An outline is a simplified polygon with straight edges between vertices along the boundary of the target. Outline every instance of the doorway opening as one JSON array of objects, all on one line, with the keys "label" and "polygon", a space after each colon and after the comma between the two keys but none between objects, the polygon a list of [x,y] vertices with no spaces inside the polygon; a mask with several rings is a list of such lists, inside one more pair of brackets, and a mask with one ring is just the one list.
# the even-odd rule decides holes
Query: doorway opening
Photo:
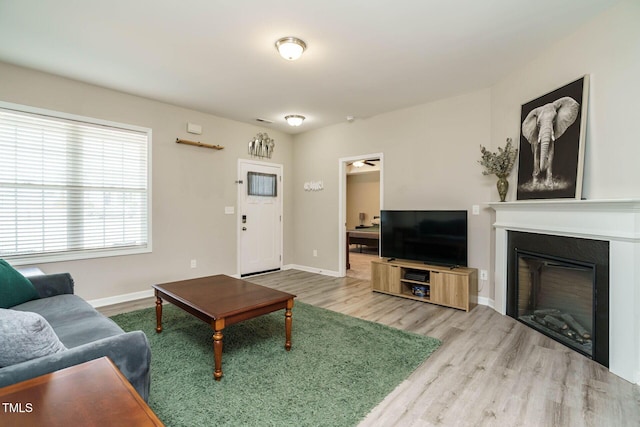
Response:
[{"label": "doorway opening", "polygon": [[339,273],[341,277],[347,276],[370,281],[370,260],[379,256],[379,218],[383,203],[383,153],[374,153],[339,159],[340,180],[339,190]]}]

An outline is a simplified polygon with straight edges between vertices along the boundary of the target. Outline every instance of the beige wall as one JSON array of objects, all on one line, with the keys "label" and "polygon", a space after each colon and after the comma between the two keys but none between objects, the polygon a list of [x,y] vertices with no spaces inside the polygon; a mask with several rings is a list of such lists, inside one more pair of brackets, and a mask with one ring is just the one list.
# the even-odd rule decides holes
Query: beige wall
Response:
[{"label": "beige wall", "polygon": [[[268,131],[278,141],[272,162],[283,164],[285,177],[284,212],[284,262],[330,272],[339,271],[338,246],[339,158],[383,152],[382,183],[385,209],[469,209],[469,266],[490,270],[490,280],[479,284],[479,295],[489,301],[493,298],[493,212],[484,203],[498,200],[494,177],[483,176],[478,161],[480,144],[494,148],[504,145],[506,136],[518,141],[521,104],[589,73],[591,77],[583,196],[590,198],[640,198],[640,169],[637,164],[640,153],[636,123],[640,109],[640,25],[640,1],[625,0],[589,23],[490,88],[365,119],[291,136]],[[235,216],[224,215],[224,206],[236,206],[236,159],[246,157],[246,144],[261,128],[0,63],[0,100],[25,104],[153,128],[153,254],[43,265],[47,272],[70,271],[76,279],[79,295],[92,299],[145,290],[154,282],[217,273],[235,273],[236,259]],[[226,146],[221,152],[174,144],[175,137],[188,137],[184,132],[186,121],[203,124],[202,141]],[[304,191],[304,182],[323,181],[323,191]],[[515,200],[515,172],[507,200]],[[189,259],[198,258],[198,269],[189,269]],[[480,215],[471,215],[471,206],[480,205]]]},{"label": "beige wall", "polygon": [[[296,264],[334,272],[339,270],[339,222],[338,216],[339,196],[339,159],[375,153],[383,153],[382,167],[383,209],[471,209],[472,205],[487,202],[495,182],[481,175],[481,168],[477,163],[480,144],[490,144],[490,91],[486,89],[461,96],[321,129],[296,136],[294,154],[294,179],[295,219],[294,224]],[[475,217],[469,213],[469,264],[479,268],[488,268],[490,259],[486,248],[491,230],[490,215],[485,211]],[[313,179],[324,181],[324,190],[320,192],[303,192],[303,183]],[[314,248],[319,256],[312,256]]]},{"label": "beige wall", "polygon": [[[480,144],[492,147],[503,146],[507,137],[519,140],[520,110],[522,104],[587,74],[591,76],[583,197],[591,198],[640,198],[640,169],[637,165],[640,153],[637,125],[640,99],[640,4],[637,0],[626,0],[594,19],[583,27],[489,89],[302,134],[295,137],[295,243],[296,263],[333,271],[338,271],[338,158],[381,151],[384,155],[383,186],[385,209],[470,209],[473,204],[481,204],[480,215],[474,217],[469,210],[469,265],[490,272],[489,280],[479,282],[479,294],[490,303],[494,296],[493,281],[494,248],[493,211],[484,203],[499,200],[493,176],[483,176],[478,161]],[[320,194],[302,194],[301,185],[309,174],[325,182],[325,190]],[[516,170],[510,176],[511,184],[507,200],[515,200]],[[312,249],[318,249],[318,257],[312,257]]]},{"label": "beige wall", "polygon": [[[359,225],[371,225],[374,217],[380,215],[380,174],[379,171],[349,174],[347,177],[347,229],[352,229]],[[365,218],[364,222],[360,222],[359,215],[360,212],[365,213]]]},{"label": "beige wall", "polygon": [[[627,198],[640,196],[640,169],[637,164],[640,157],[640,138],[637,124],[640,112],[640,2],[636,0],[624,1],[602,14],[570,36],[564,39],[522,68],[497,84],[492,89],[492,116],[491,133],[493,142],[504,141],[505,136],[519,137],[520,105],[575,80],[586,74],[590,74],[590,88],[587,124],[583,197],[589,199]],[[512,184],[508,198],[515,199],[515,185]],[[511,181],[516,182],[518,174],[512,174]]]},{"label": "beige wall", "polygon": [[[148,290],[152,284],[170,280],[222,273],[235,274],[237,253],[236,234],[236,215],[224,215],[224,206],[236,206],[237,192],[236,181],[238,158],[248,158],[247,145],[251,138],[265,129],[162,103],[54,76],[0,63],[0,100],[151,128],[153,132],[152,153],[152,224],[153,252],[148,254],[113,257],[38,265],[47,273],[69,271],[76,281],[76,293],[87,299],[97,299]],[[293,202],[286,195],[292,193],[288,178],[291,172],[292,148],[292,136],[268,130],[269,134],[277,142],[271,162],[284,165],[284,219],[291,218]],[[293,245],[290,221],[284,221],[284,262],[291,262]],[[226,148],[220,151],[174,143],[177,137],[221,145]],[[186,133],[187,121],[203,125],[203,134],[198,136]],[[197,268],[190,269],[190,259],[197,259]]]},{"label": "beige wall", "polygon": [[[637,164],[640,157],[640,138],[637,124],[640,116],[640,27],[640,3],[636,0],[626,0],[600,15],[567,38],[562,40],[529,63],[491,88],[491,132],[493,144],[502,143],[507,136],[514,137],[515,142],[519,136],[521,104],[575,80],[586,74],[590,74],[590,89],[587,119],[586,146],[582,197],[588,199],[609,199],[640,198],[640,169]],[[516,200],[517,170],[510,177],[511,183],[507,200]],[[493,190],[490,194],[492,201],[500,200]]]}]

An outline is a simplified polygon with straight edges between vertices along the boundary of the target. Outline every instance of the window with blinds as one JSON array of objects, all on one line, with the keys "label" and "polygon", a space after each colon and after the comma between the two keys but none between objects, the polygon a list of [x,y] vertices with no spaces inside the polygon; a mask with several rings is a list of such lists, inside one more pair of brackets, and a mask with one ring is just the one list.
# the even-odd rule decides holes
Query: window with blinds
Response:
[{"label": "window with blinds", "polygon": [[0,103],[0,258],[8,258],[14,264],[86,258],[146,252],[150,252],[149,229],[149,156],[152,130],[8,104]]}]

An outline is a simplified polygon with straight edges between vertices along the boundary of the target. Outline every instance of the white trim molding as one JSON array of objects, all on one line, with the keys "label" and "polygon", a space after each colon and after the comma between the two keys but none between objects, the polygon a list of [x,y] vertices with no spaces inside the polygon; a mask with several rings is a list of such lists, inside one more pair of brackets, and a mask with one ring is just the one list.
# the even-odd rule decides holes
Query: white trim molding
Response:
[{"label": "white trim molding", "polygon": [[338,271],[326,270],[313,267],[304,266],[295,264],[289,264],[284,266],[283,266],[282,270],[289,270],[293,269],[307,272],[319,274],[327,276],[336,277],[341,277]]},{"label": "white trim molding", "polygon": [[131,293],[118,295],[99,299],[89,300],[88,303],[95,308],[99,308],[121,303],[130,302],[142,299],[154,297],[154,292],[152,288],[148,290]]}]

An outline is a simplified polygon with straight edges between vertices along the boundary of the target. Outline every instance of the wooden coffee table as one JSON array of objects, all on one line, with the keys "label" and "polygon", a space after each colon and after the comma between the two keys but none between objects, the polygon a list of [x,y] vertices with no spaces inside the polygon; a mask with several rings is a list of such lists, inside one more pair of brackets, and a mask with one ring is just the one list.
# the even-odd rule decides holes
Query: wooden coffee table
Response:
[{"label": "wooden coffee table", "polygon": [[63,427],[78,426],[158,426],[164,425],[107,356],[15,384],[0,389],[0,426],[59,426]]},{"label": "wooden coffee table", "polygon": [[213,346],[215,362],[214,377],[218,382],[223,375],[222,369],[223,330],[226,326],[285,308],[285,350],[291,350],[292,309],[295,295],[251,283],[224,275],[213,276],[154,285],[156,300],[156,307],[157,333],[162,332],[162,305],[163,299],[173,304],[201,320],[209,324],[214,331],[213,338]]}]

